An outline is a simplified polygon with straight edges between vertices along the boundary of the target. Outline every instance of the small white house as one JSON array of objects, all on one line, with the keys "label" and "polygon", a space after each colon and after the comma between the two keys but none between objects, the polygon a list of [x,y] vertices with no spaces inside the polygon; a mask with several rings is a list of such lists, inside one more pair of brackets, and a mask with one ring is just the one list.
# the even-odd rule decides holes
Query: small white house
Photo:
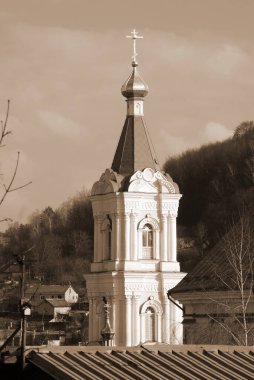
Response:
[{"label": "small white house", "polygon": [[33,307],[34,311],[40,313],[42,305],[43,305],[45,300],[54,304],[58,303],[59,305],[64,303],[64,307],[68,306],[69,308],[73,304],[77,303],[78,299],[78,294],[71,285],[29,285],[25,291],[25,296],[31,303]]},{"label": "small white house", "polygon": [[58,319],[62,317],[60,316],[66,315],[70,312],[71,308],[71,304],[65,301],[66,300],[50,299],[45,299],[36,307],[36,311],[38,314],[50,317],[55,321],[60,320]]}]

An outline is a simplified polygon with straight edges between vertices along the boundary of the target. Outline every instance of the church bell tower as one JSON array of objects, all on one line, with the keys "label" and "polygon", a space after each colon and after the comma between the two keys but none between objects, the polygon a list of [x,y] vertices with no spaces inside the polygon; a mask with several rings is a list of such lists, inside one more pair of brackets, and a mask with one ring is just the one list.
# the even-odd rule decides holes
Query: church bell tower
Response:
[{"label": "church bell tower", "polygon": [[85,275],[89,304],[89,343],[101,340],[101,332],[105,325],[104,301],[110,305],[110,324],[114,334],[113,345],[134,346],[147,342],[180,343],[182,338],[181,311],[167,299],[167,291],[176,285],[184,276],[177,261],[176,221],[179,202],[181,196],[177,185],[168,174],[161,171],[144,120],[144,99],[148,92],[148,88],[138,73],[136,55],[136,39],[141,38],[134,29],[132,35],[134,51],[131,74],[120,90],[127,101],[127,115],[113,160],[111,169],[107,169],[93,186],[91,198],[94,218],[94,257],[90,273]]}]

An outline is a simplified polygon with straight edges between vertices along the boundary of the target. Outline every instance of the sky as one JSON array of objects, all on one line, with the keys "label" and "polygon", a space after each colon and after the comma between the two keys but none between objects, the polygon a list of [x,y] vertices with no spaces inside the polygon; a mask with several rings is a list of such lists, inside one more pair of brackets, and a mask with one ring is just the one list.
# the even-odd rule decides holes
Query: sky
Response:
[{"label": "sky", "polygon": [[0,208],[0,219],[8,217],[25,224],[33,212],[50,206],[56,208],[83,189],[90,189],[92,185],[111,164],[126,115],[126,103],[120,92],[121,87],[131,72],[132,42],[124,37],[134,28],[145,38],[137,41],[139,72],[149,87],[149,93],[145,100],[145,120],[161,166],[169,158],[192,148],[231,137],[235,128],[242,122],[254,119],[254,28],[253,24],[254,0],[106,0],[0,0],[0,116],[4,118],[7,100],[12,100],[8,127],[12,132],[5,141],[6,146],[0,151],[0,185],[8,183],[19,151],[21,156],[18,174],[15,181],[16,186],[32,181],[28,187],[10,194]]}]

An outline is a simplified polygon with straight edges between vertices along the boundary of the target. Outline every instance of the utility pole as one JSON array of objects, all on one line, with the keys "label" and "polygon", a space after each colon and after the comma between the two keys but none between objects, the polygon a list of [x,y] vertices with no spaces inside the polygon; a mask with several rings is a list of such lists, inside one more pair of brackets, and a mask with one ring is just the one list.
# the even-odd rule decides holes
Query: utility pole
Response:
[{"label": "utility pole", "polygon": [[20,255],[17,259],[18,264],[21,266],[21,294],[20,301],[21,323],[21,365],[22,371],[25,367],[25,352],[26,346],[27,324],[27,316],[31,315],[31,306],[28,301],[25,297],[25,255],[21,256]]}]

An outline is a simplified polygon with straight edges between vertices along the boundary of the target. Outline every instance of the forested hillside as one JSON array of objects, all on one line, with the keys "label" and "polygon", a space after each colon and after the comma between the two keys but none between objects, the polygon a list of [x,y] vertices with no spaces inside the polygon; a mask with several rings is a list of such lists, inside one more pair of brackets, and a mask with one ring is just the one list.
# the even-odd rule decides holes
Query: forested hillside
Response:
[{"label": "forested hillside", "polygon": [[[180,202],[178,222],[178,229],[180,238],[186,234],[191,237],[189,240],[179,239],[179,259],[183,270],[189,271],[204,253],[215,244],[232,222],[232,218],[237,218],[254,199],[254,122],[246,122],[236,128],[233,138],[220,143],[207,145],[195,150],[188,151],[178,157],[169,159],[164,165],[164,169],[178,184],[183,195]],[[9,243],[5,246],[0,246],[0,265],[27,251],[26,256],[31,278],[40,278],[46,283],[83,283],[83,274],[89,270],[93,252],[93,221],[91,203],[87,193],[83,191],[73,198],[67,201],[54,211],[50,206],[41,212],[35,211],[26,225],[15,223],[4,233]]]},{"label": "forested hillside", "polygon": [[89,270],[93,247],[93,221],[91,203],[86,192],[83,191],[73,198],[67,201],[54,211],[51,207],[47,207],[43,212],[38,211],[33,213],[28,223],[24,225],[16,223],[11,226],[4,234],[7,238],[8,244],[0,247],[0,264],[4,264],[9,260],[13,260],[16,255],[23,255],[27,250],[26,257],[26,261],[31,279],[37,278],[43,280],[44,283],[83,283],[83,273]]},{"label": "forested hillside", "polygon": [[174,180],[178,183],[180,190],[183,196],[180,202],[178,221],[180,225],[185,226],[190,233],[195,236],[200,243],[200,248],[205,249],[214,245],[232,221],[232,218],[237,219],[238,215],[244,212],[244,208],[254,201],[254,122],[245,122],[236,128],[233,138],[220,143],[211,144],[204,146],[199,149],[188,151],[178,157],[170,159],[164,164],[164,170],[171,175]]}]

